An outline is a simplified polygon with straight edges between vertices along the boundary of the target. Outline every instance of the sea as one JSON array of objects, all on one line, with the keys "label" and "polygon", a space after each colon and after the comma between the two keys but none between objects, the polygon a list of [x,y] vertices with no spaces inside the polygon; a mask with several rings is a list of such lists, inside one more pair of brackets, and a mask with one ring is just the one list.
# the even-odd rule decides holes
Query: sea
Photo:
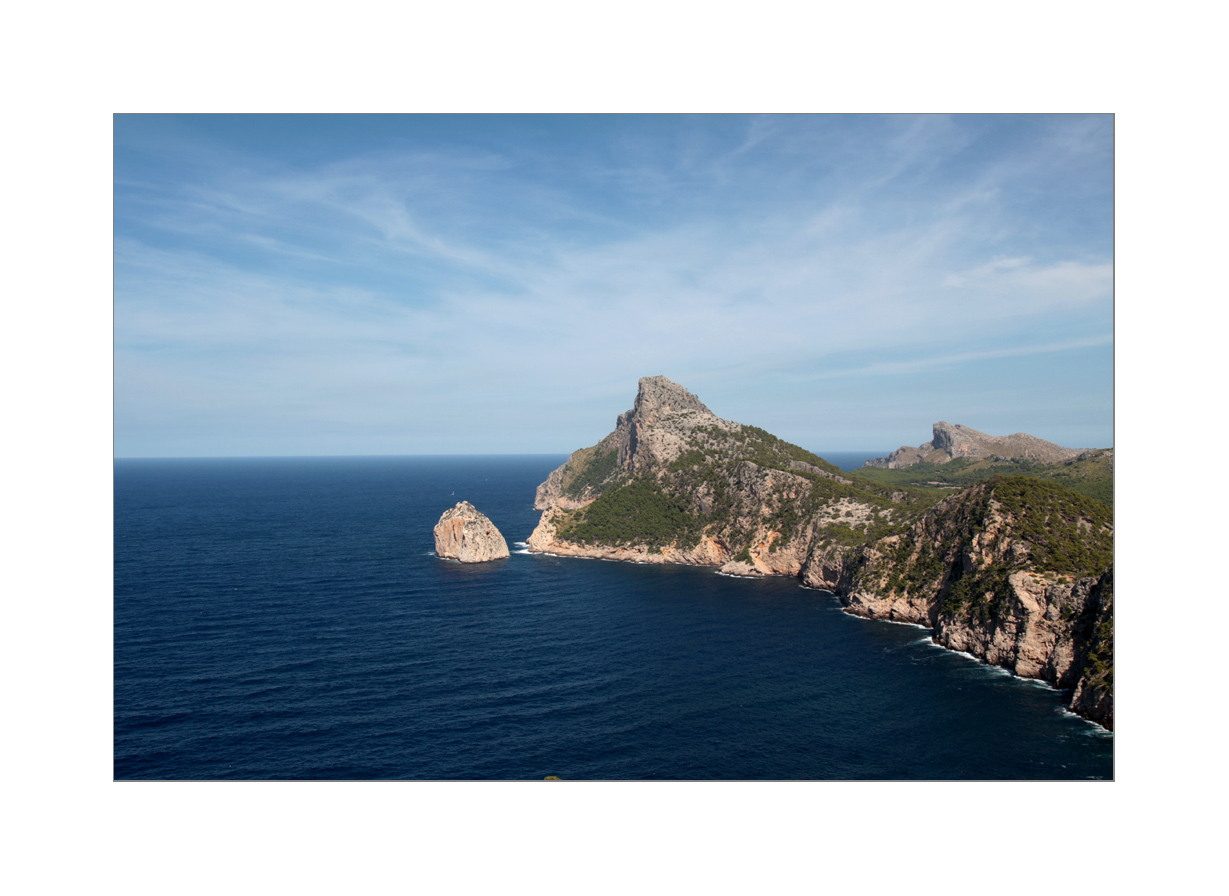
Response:
[{"label": "sea", "polygon": [[[525,542],[535,525],[534,491],[565,455],[184,459],[114,460],[114,774],[116,780],[690,780],[1111,780],[1113,734],[1064,710],[1064,693],[933,645],[925,628],[851,617],[832,593],[808,589],[792,578],[739,579],[705,568],[625,563],[527,553]],[[443,511],[466,499],[494,521],[513,551],[505,560],[467,565],[435,557],[432,529]],[[847,470],[876,455],[834,452],[825,456]]]}]

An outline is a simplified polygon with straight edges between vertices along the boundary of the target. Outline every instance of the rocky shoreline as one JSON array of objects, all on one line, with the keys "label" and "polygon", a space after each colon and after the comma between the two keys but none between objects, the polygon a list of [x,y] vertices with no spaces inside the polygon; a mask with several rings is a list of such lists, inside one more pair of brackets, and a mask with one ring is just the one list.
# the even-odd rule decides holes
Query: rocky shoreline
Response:
[{"label": "rocky shoreline", "polygon": [[[1050,483],[1015,477],[972,486],[909,516],[904,495],[864,493],[820,459],[790,459],[800,450],[757,430],[717,418],[692,395],[663,377],[644,378],[634,409],[619,416],[616,430],[593,448],[576,452],[539,486],[534,504],[543,516],[527,542],[529,552],[647,564],[672,563],[713,568],[721,574],[744,577],[791,576],[807,587],[833,592],[851,615],[924,626],[937,644],[1071,692],[1070,710],[1113,730],[1113,630],[1112,515],[1102,506]],[[634,483],[673,514],[682,534],[672,538],[623,537],[614,543],[602,542],[588,523],[602,498]],[[892,532],[876,539],[876,527]],[[638,519],[635,507],[622,513]]]},{"label": "rocky shoreline", "polygon": [[[934,644],[967,654],[987,664],[1003,667],[1019,677],[1043,681],[1058,689],[1072,692],[1069,710],[1112,731],[1113,727],[1112,692],[1080,675],[1081,648],[1077,644],[1074,620],[1087,618],[1089,611],[1104,618],[1112,617],[1112,571],[1099,579],[1089,577],[1064,585],[1045,584],[1043,580],[1022,572],[1012,577],[1008,612],[995,619],[975,620],[941,616],[935,596],[883,596],[864,588],[842,588],[841,582],[851,579],[850,568],[829,566],[825,574],[767,572],[748,564],[716,558],[707,562],[690,553],[667,549],[654,553],[645,546],[607,547],[574,545],[561,541],[528,548],[531,553],[641,564],[674,564],[707,567],[722,575],[743,578],[774,576],[796,578],[802,587],[835,594],[847,614],[868,619],[913,625],[928,631]],[[1095,589],[1109,592],[1108,603],[1097,599],[1087,606],[1089,593]],[[1078,608],[1069,625],[1064,616],[1064,608]]]}]

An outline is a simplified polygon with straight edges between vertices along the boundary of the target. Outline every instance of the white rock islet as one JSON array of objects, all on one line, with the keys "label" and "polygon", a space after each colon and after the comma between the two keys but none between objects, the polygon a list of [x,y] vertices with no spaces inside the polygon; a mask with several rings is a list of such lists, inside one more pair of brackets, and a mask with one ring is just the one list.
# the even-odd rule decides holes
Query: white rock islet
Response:
[{"label": "white rock islet", "polygon": [[462,501],[443,513],[439,521],[434,528],[435,550],[438,557],[466,563],[477,563],[510,557],[510,553],[505,539],[492,522],[467,501]]}]

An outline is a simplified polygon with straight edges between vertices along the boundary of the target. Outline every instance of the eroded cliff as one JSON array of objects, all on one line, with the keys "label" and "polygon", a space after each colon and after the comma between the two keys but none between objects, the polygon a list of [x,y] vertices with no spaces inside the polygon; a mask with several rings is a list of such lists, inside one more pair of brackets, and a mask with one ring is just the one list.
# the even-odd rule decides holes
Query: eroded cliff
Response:
[{"label": "eroded cliff", "polygon": [[1037,678],[1073,692],[1072,709],[1112,729],[1112,598],[1113,516],[1103,505],[1049,482],[1013,476],[972,487],[937,504],[903,533],[866,545],[850,562],[847,584],[838,590],[849,612],[867,617],[919,623],[933,629],[935,643],[968,653],[1024,677]]}]

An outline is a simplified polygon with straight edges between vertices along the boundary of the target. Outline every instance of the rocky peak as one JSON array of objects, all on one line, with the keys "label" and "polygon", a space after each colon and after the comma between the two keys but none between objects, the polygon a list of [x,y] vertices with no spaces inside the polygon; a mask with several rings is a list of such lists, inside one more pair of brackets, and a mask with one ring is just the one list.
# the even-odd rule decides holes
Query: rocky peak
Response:
[{"label": "rocky peak", "polygon": [[915,448],[904,446],[886,457],[865,462],[866,466],[894,469],[920,463],[942,464],[958,458],[993,458],[997,460],[1021,459],[1045,463],[1054,463],[1077,457],[1081,453],[1074,449],[1069,449],[1024,433],[1018,433],[1006,436],[993,436],[962,425],[939,421],[932,426],[932,440]]},{"label": "rocky peak", "polygon": [[650,426],[662,417],[676,411],[691,410],[711,414],[708,408],[694,395],[678,384],[663,376],[641,377],[633,409],[630,413],[644,426]]},{"label": "rocky peak", "polygon": [[671,461],[685,449],[691,430],[700,425],[724,424],[697,397],[678,384],[663,376],[641,377],[634,407],[618,417],[616,429],[612,436],[617,443],[619,467],[626,469]]},{"label": "rocky peak", "polygon": [[931,445],[935,449],[944,451],[951,457],[966,456],[976,441],[990,438],[989,436],[962,425],[953,425],[945,421],[940,421],[933,424]]}]

